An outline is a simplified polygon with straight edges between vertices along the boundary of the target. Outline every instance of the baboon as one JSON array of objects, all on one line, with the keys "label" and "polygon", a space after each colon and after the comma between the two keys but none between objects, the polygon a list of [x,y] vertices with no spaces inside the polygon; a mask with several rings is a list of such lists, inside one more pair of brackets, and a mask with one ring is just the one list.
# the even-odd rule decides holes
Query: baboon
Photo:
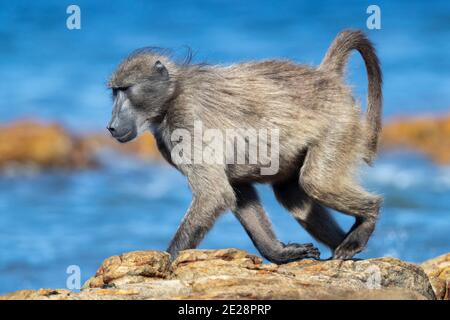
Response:
[{"label": "baboon", "polygon": [[[370,165],[376,154],[379,133],[381,129],[382,95],[382,76],[379,62],[372,44],[362,32],[357,30],[346,30],[337,35],[318,68],[300,65],[287,60],[272,60],[240,63],[224,66],[175,62],[169,55],[148,48],[134,52],[119,65],[108,82],[113,94],[113,111],[112,118],[107,128],[118,141],[123,143],[132,140],[148,128],[154,135],[161,154],[186,177],[193,195],[192,202],[167,249],[173,259],[180,250],[196,248],[221,213],[230,209],[241,223],[261,255],[270,261],[279,264],[306,258],[320,259],[320,252],[311,244],[284,244],[277,239],[269,219],[260,203],[254,183],[271,183],[277,199],[314,238],[328,246],[336,259],[350,259],[365,247],[374,229],[382,199],[364,190],[355,179],[355,170],[362,161]],[[175,163],[172,152],[177,144],[171,135],[178,128],[193,133],[195,121],[200,121],[205,127],[223,130],[230,128],[278,128],[279,168],[274,174],[261,174],[261,161],[254,164],[219,163],[209,164],[203,162]],[[364,60],[368,77],[367,111],[364,116],[349,87],[344,82],[344,67],[352,50],[357,50]],[[327,211],[327,207],[356,218],[354,224],[346,234]],[[270,150],[274,142],[268,139],[264,141]],[[246,159],[250,156],[245,148]]]}]

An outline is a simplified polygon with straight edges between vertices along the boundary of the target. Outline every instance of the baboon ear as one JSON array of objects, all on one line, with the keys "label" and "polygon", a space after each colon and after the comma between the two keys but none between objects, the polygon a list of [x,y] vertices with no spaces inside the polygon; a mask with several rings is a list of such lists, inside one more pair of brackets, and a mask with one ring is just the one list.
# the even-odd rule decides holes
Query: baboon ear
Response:
[{"label": "baboon ear", "polygon": [[165,64],[161,63],[159,60],[155,62],[154,67],[154,68],[157,72],[159,74],[165,79],[167,79],[169,78],[169,74],[167,68],[163,65]]}]

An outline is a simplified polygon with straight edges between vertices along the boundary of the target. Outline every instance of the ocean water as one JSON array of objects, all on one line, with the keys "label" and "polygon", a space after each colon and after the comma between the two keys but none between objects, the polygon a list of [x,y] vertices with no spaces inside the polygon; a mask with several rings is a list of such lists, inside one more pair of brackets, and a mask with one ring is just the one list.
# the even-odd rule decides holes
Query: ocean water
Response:
[{"label": "ocean water", "polygon": [[[62,123],[75,132],[104,129],[110,115],[111,105],[110,94],[104,87],[109,75],[120,60],[134,49],[146,46],[173,48],[175,56],[183,56],[187,44],[195,53],[194,61],[226,64],[250,59],[287,58],[301,63],[318,64],[336,33],[347,27],[364,29],[377,46],[384,70],[385,119],[390,119],[398,115],[441,114],[450,111],[450,1],[377,1],[382,13],[382,30],[365,30],[369,1],[302,1],[290,0],[281,2],[255,1],[75,1],[81,8],[82,29],[70,31],[66,27],[66,9],[70,2],[55,0],[34,2],[20,0],[0,3],[0,123],[28,116]],[[0,173],[0,293],[26,288],[65,287],[68,265],[80,265],[83,281],[93,274],[104,258],[127,251],[143,249],[165,249],[190,202],[191,196],[184,177],[168,166],[158,163],[148,163],[126,157],[106,155],[99,156],[104,168],[100,170],[35,172],[11,170]],[[417,263],[450,250],[450,167],[436,166],[420,155],[404,152],[382,154],[373,168],[363,168],[362,179],[367,188],[383,195],[385,202],[377,229],[366,250],[358,257],[365,258],[389,255]],[[221,218],[202,244],[202,248],[237,247],[256,253],[248,237],[230,213]],[[263,201],[281,241],[304,242],[313,241],[276,202],[268,186],[259,186]],[[356,96],[364,101],[366,74],[360,58],[354,54],[348,67],[348,81],[353,85]],[[353,220],[336,212],[340,224],[348,228]],[[329,257],[327,249],[319,245],[323,257]]]}]

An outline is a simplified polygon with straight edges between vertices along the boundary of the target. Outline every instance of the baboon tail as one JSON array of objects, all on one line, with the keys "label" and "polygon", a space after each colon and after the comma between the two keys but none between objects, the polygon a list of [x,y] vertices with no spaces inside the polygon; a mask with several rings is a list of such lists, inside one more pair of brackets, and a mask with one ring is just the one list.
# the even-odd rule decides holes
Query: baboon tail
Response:
[{"label": "baboon tail", "polygon": [[356,30],[345,30],[339,33],[331,45],[318,69],[330,72],[334,72],[342,76],[344,72],[345,65],[352,50],[356,50],[360,53],[364,60],[368,76],[368,90],[366,119],[369,130],[367,144],[367,153],[363,159],[370,164],[375,156],[378,145],[378,137],[381,130],[382,102],[382,73],[380,67],[380,63],[373,46],[371,42],[362,31]]}]

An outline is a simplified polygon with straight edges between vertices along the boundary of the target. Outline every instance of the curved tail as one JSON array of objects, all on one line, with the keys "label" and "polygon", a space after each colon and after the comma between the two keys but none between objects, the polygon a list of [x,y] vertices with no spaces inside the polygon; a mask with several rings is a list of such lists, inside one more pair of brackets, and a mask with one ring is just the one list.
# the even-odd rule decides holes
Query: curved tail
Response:
[{"label": "curved tail", "polygon": [[345,65],[352,50],[357,50],[361,55],[365,63],[368,76],[368,91],[366,119],[369,129],[367,144],[367,153],[364,158],[367,163],[371,163],[376,153],[378,145],[378,137],[381,130],[382,102],[382,73],[380,67],[380,63],[372,44],[362,31],[356,30],[346,30],[338,34],[328,50],[318,69],[330,72],[334,72],[342,76],[343,74]]}]

